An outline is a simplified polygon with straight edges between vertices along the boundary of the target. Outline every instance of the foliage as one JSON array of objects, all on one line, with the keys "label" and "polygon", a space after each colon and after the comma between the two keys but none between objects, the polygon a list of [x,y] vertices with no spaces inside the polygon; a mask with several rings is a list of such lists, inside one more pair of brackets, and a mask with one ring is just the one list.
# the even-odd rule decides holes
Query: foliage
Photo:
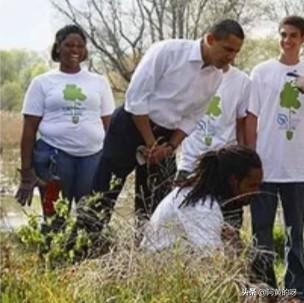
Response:
[{"label": "foliage", "polygon": [[29,84],[32,78],[44,72],[48,69],[46,62],[37,53],[28,51],[20,50],[16,50],[6,51],[0,50],[1,73],[0,84],[0,98],[1,104],[0,109],[9,111],[16,110],[20,111],[22,101],[25,91]]},{"label": "foliage", "polygon": [[[42,257],[47,267],[51,268],[57,265],[74,262],[76,254],[82,251],[83,248],[90,245],[90,241],[88,236],[85,231],[82,230],[79,232],[75,230],[76,226],[76,219],[69,215],[69,202],[61,198],[55,202],[55,206],[56,214],[46,220],[47,221],[40,226],[40,217],[28,213],[28,224],[20,227],[17,231],[17,235],[22,243],[28,248],[30,248]],[[69,241],[73,241],[71,245],[70,245]]]},{"label": "foliage", "polygon": [[273,234],[274,242],[274,246],[275,250],[277,253],[277,258],[279,262],[282,262],[284,258],[284,253],[285,239],[285,235],[283,227],[277,224],[277,225],[274,226]]},{"label": "foliage", "polygon": [[268,13],[270,20],[277,20],[289,15],[303,15],[300,13],[304,11],[304,1],[302,0],[276,0],[270,2]]},{"label": "foliage", "polygon": [[1,110],[11,111],[18,110],[20,109],[20,107],[21,99],[23,94],[23,90],[21,84],[16,81],[6,81],[0,86],[1,106]]},{"label": "foliage", "polygon": [[271,58],[278,57],[279,53],[279,49],[278,42],[275,38],[271,37],[264,38],[246,38],[244,44],[240,53],[236,58],[236,62],[237,67],[246,72],[249,73],[254,66],[262,62]]},{"label": "foliage", "polygon": [[214,21],[226,18],[234,18],[247,27],[255,26],[255,20],[263,16],[268,7],[268,3],[260,0],[239,0],[231,1],[221,0],[217,1],[207,0],[141,0],[131,1],[126,5],[123,1],[104,0],[100,1],[90,0],[79,2],[72,0],[51,0],[55,8],[65,19],[82,27],[86,33],[94,55],[94,60],[91,56],[90,66],[94,69],[95,62],[104,68],[116,92],[124,92],[139,61],[149,46],[154,42],[170,38],[198,39]]},{"label": "foliage", "polygon": [[17,240],[16,235],[8,233],[2,233],[0,238],[1,240],[1,254],[0,275],[1,279],[0,290],[0,301],[3,303],[18,303],[22,302],[41,303],[53,303],[57,302],[64,303],[69,303],[76,302],[71,298],[71,294],[67,290],[67,284],[70,281],[59,278],[61,272],[60,270],[52,271],[45,270],[45,269],[38,256],[24,249]]},{"label": "foliage", "polygon": [[[1,281],[0,301],[13,303],[18,302],[45,303],[91,303],[108,302],[127,303],[131,302],[152,303],[160,302],[173,303],[191,302],[195,303],[208,302],[214,303],[239,302],[249,302],[242,295],[243,289],[251,287],[260,287],[252,284],[248,281],[248,274],[250,262],[250,234],[247,227],[244,231],[248,237],[243,249],[239,255],[229,248],[226,255],[220,253],[204,259],[200,251],[193,251],[177,245],[172,249],[153,254],[143,251],[136,245],[134,231],[134,218],[128,218],[129,209],[123,212],[115,211],[111,229],[116,233],[106,235],[111,243],[110,248],[93,260],[88,258],[80,263],[75,254],[74,260],[62,249],[70,233],[67,228],[56,237],[56,241],[52,241],[47,251],[40,251],[41,240],[45,235],[38,236],[33,230],[37,230],[38,217],[32,216],[28,226],[30,230],[27,234],[28,239],[22,242],[14,235],[7,235],[0,237],[2,258],[0,273]],[[275,242],[281,246],[284,238],[283,229],[275,227]],[[67,203],[57,203],[56,207],[57,213],[62,216],[68,213]],[[282,259],[278,258],[277,270],[281,279],[283,271]],[[98,198],[90,197],[87,202],[81,201],[86,205],[92,205]],[[262,302],[261,298],[251,298],[251,303]],[[129,206],[131,201],[125,201]],[[113,180],[114,184],[120,180]],[[246,217],[246,222],[250,219]]]},{"label": "foliage", "polygon": [[[115,249],[111,249],[97,259],[84,261],[77,264],[65,263],[63,267],[45,267],[45,260],[37,256],[30,247],[21,246],[14,235],[1,237],[1,251],[2,255],[1,270],[1,288],[0,301],[13,303],[18,302],[45,303],[74,303],[83,302],[87,303],[108,302],[122,303],[137,302],[148,303],[216,302],[220,303],[235,302],[247,302],[242,295],[242,289],[252,287],[258,288],[260,286],[250,284],[247,277],[250,261],[248,251],[248,246],[238,255],[231,251],[226,256],[220,253],[208,258],[202,258],[199,251],[190,251],[183,247],[177,246],[169,250],[153,254],[149,254],[139,249],[134,243],[133,231],[125,221],[120,219],[116,228],[120,232],[118,237],[112,239],[115,243]],[[262,298],[251,297],[251,303],[262,302]],[[282,268],[282,264],[278,262],[278,268]],[[282,236],[282,231],[278,233]]]}]

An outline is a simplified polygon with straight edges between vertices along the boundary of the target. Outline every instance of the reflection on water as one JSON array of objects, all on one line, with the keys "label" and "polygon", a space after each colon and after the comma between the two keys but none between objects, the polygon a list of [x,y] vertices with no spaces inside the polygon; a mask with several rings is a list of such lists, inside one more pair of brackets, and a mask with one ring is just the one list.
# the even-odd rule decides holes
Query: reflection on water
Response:
[{"label": "reflection on water", "polygon": [[0,195],[1,202],[0,209],[0,230],[14,230],[22,225],[27,223],[27,214],[34,214],[41,215],[41,209],[38,197],[36,191],[34,194],[32,205],[31,207],[26,206],[22,207],[17,203],[12,195]]},{"label": "reflection on water", "polygon": [[[14,230],[23,225],[27,223],[27,214],[33,214],[41,217],[42,212],[40,202],[39,193],[37,188],[34,189],[34,193],[32,205],[29,207],[27,206],[23,207],[19,205],[16,201],[14,197],[14,193],[17,190],[11,191],[12,185],[9,191],[0,191],[0,230]],[[133,186],[130,186],[130,181],[128,180],[126,185],[123,190],[118,199],[115,209],[119,217],[125,217],[129,218],[133,214],[134,208],[133,199],[134,193],[129,190],[131,187],[133,191]],[[71,212],[72,216],[76,216],[75,204],[73,202]],[[0,183],[0,190],[1,188],[1,181]]]},{"label": "reflection on water", "polygon": [[5,215],[1,217],[0,222],[0,230],[13,230],[27,223],[27,219],[25,215],[23,213],[7,212],[9,213],[5,213]]}]

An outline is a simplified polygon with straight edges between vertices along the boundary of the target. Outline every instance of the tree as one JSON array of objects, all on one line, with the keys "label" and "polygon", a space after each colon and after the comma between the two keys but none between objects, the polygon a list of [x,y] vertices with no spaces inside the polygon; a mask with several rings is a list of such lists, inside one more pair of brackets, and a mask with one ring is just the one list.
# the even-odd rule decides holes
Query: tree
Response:
[{"label": "tree", "polygon": [[98,65],[104,68],[116,92],[124,92],[134,70],[147,48],[153,42],[169,38],[186,38],[197,39],[208,26],[216,20],[229,17],[238,20],[244,25],[250,26],[257,16],[262,14],[266,6],[262,0],[220,0],[216,1],[210,0],[135,0],[131,1],[109,0],[90,0],[82,1],[81,5],[72,0],[50,0],[54,7],[68,20],[82,27],[86,33],[91,44],[94,56],[89,65],[93,70],[96,65],[96,57]]},{"label": "tree", "polygon": [[292,15],[303,15],[304,9],[304,0],[274,0],[269,4],[268,9],[269,9],[268,14],[272,21],[273,20],[279,21],[281,19],[285,16]]},{"label": "tree", "polygon": [[36,53],[23,50],[1,51],[0,49],[1,74],[0,85],[0,100],[1,104],[0,109],[3,110],[20,110],[23,96],[29,84],[33,77],[46,71],[48,67],[45,61]]},{"label": "tree", "polygon": [[25,91],[28,86],[33,78],[45,72],[49,69],[45,62],[43,62],[39,60],[39,61],[30,66],[24,68],[21,72],[19,77],[20,83],[21,84],[24,91]]},{"label": "tree", "polygon": [[245,39],[244,45],[240,53],[237,57],[235,62],[238,67],[248,73],[249,73],[254,66],[261,62],[271,58],[278,57],[279,53],[278,40],[272,37],[266,37],[264,38],[249,38]]},{"label": "tree", "polygon": [[15,81],[7,81],[2,85],[0,87],[0,97],[1,95],[0,102],[0,109],[3,110],[7,111],[20,110],[21,106],[21,100],[23,93],[22,87],[21,87],[20,83],[19,83]]}]

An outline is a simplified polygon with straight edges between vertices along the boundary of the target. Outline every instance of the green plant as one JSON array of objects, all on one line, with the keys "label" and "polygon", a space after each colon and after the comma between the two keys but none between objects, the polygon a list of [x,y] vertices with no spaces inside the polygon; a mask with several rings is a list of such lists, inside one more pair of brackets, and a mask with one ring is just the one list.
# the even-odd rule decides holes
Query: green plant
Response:
[{"label": "green plant", "polygon": [[49,218],[44,223],[40,224],[41,217],[36,215],[28,214],[28,224],[20,227],[17,231],[17,235],[22,243],[28,248],[37,252],[46,263],[47,268],[51,268],[59,264],[61,265],[74,262],[77,254],[81,253],[84,248],[90,246],[90,239],[84,230],[78,231],[76,227],[76,219],[69,214],[69,202],[66,200],[61,198],[55,202],[55,208],[56,214]]},{"label": "green plant", "polygon": [[276,224],[273,231],[274,244],[275,250],[277,254],[277,258],[278,258],[280,262],[282,262],[284,258],[284,253],[285,239],[285,235],[284,228],[280,225]]}]

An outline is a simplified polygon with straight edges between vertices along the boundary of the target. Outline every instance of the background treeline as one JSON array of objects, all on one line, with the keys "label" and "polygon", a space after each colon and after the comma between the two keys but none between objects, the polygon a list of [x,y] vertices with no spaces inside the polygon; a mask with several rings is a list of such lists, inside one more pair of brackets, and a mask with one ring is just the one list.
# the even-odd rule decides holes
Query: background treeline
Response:
[{"label": "background treeline", "polygon": [[[23,50],[12,50],[6,51],[0,50],[0,61],[1,67],[0,71],[1,75],[0,80],[0,109],[3,111],[20,111],[25,92],[31,80],[36,76],[54,67],[45,57],[36,52]],[[247,39],[246,43],[237,60],[236,65],[248,73],[255,64],[263,60],[277,55],[277,43],[275,40],[267,38],[259,39]],[[111,82],[114,89],[114,92],[118,101],[123,98],[124,91],[128,82],[121,82],[121,85],[117,82],[120,77],[119,71],[113,70],[110,73]],[[93,66],[86,62],[89,68],[100,73],[102,73],[104,69],[100,63],[100,67]]]},{"label": "background treeline", "polygon": [[[225,18],[232,18],[237,20],[244,26],[247,37],[244,46],[235,63],[241,69],[249,73],[253,66],[262,61],[278,55],[278,45],[276,33],[277,24],[283,16],[291,14],[302,14],[304,10],[304,0],[220,0],[216,1],[210,0],[130,0],[126,1],[112,0],[50,0],[62,24],[75,23],[81,26],[87,34],[90,52],[90,57],[86,64],[90,70],[100,73],[105,73],[110,80],[117,102],[123,100],[124,94],[135,68],[142,57],[151,44],[160,40],[174,38],[199,39],[210,24],[217,20]],[[48,55],[22,50],[12,50],[8,51],[0,50],[0,109],[7,111],[20,111],[25,90],[33,77],[51,68],[52,64]],[[262,33],[270,27],[272,28],[272,35],[266,37]]]},{"label": "background treeline", "polygon": [[48,70],[49,67],[46,60],[37,53],[30,51],[21,50],[1,51],[0,49],[0,92],[1,110],[10,111],[19,111],[21,107],[22,101],[25,91],[33,77]]}]

